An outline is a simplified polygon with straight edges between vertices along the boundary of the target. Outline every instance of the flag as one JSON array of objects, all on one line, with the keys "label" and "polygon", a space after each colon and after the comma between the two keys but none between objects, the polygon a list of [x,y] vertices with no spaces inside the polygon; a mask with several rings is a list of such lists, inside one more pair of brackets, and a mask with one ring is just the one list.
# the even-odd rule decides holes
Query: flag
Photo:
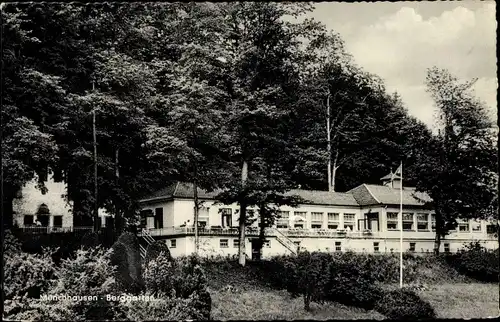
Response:
[{"label": "flag", "polygon": [[401,164],[397,169],[393,175],[393,179],[397,176],[399,176],[402,180],[402,162]]}]

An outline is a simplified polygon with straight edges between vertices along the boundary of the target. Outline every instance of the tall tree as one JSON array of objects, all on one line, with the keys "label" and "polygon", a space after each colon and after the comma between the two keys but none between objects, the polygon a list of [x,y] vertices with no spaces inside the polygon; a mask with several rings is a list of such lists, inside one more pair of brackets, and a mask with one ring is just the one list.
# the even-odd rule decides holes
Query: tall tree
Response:
[{"label": "tall tree", "polygon": [[438,109],[438,117],[437,124],[441,127],[433,146],[433,153],[422,166],[417,188],[427,193],[432,199],[432,205],[436,215],[436,235],[434,252],[438,253],[441,241],[457,224],[457,220],[488,219],[496,216],[492,206],[497,201],[496,192],[498,177],[496,172],[497,160],[497,144],[494,138],[494,124],[488,116],[485,104],[474,96],[472,89],[473,81],[462,82],[446,70],[435,67],[428,70],[426,81],[428,89],[433,98]]}]

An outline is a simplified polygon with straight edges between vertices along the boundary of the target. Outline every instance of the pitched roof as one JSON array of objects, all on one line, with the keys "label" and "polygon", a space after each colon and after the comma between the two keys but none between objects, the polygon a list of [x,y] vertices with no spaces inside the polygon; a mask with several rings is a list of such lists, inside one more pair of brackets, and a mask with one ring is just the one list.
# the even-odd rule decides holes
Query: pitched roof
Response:
[{"label": "pitched roof", "polygon": [[360,206],[352,194],[346,193],[324,191],[296,189],[292,189],[284,194],[289,196],[293,195],[297,195],[304,199],[307,203],[311,204],[326,205],[351,206]]},{"label": "pitched roof", "polygon": [[[351,194],[334,192],[297,189],[287,191],[284,195],[290,196],[294,195],[298,195],[308,203],[314,204],[329,205],[359,206],[355,199]],[[194,198],[194,193],[193,184],[180,182],[169,186],[156,192],[139,201],[143,202],[176,198]],[[204,199],[215,199],[218,194],[222,192],[222,190],[217,190],[212,192],[208,192],[202,189],[198,188],[198,197]]]},{"label": "pitched roof", "polygon": [[[372,201],[378,201],[377,204],[381,204],[392,205],[400,203],[400,190],[388,186],[365,184],[365,189],[355,191],[357,188],[350,191],[355,195],[356,199],[360,205],[376,204]],[[423,206],[426,201],[431,201],[430,197],[427,194],[418,192],[414,188],[404,187],[403,190],[403,205],[412,206]]]},{"label": "pitched roof", "polygon": [[359,186],[348,191],[347,193],[352,194],[354,198],[357,202],[358,204],[363,206],[368,205],[373,205],[380,204],[379,200],[372,194],[366,184],[363,184]]}]

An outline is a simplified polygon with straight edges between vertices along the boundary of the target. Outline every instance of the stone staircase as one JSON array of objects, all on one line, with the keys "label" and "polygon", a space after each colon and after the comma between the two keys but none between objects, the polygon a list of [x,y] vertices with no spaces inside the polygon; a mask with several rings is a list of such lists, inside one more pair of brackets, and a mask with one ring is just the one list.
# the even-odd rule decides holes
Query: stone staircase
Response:
[{"label": "stone staircase", "polygon": [[146,231],[148,230],[143,230],[141,235],[139,238],[139,243],[140,255],[143,260],[145,259],[147,251],[147,247],[152,244],[156,240]]},{"label": "stone staircase", "polygon": [[299,252],[298,251],[299,246],[298,246],[289,238],[276,228],[272,229],[273,234],[279,242],[293,254],[295,255]]}]

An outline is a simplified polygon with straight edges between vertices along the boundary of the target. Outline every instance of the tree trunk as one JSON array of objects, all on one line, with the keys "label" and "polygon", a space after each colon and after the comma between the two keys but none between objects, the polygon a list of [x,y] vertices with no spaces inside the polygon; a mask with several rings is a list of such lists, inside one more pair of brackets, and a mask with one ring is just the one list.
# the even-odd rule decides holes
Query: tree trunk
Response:
[{"label": "tree trunk", "polygon": [[199,203],[197,190],[198,188],[196,177],[196,169],[195,172],[195,179],[193,180],[194,198],[194,221],[195,241],[195,254],[197,254],[198,256],[199,246],[198,223],[199,213]]},{"label": "tree trunk", "polygon": [[265,238],[265,227],[266,229],[265,220],[266,215],[265,210],[265,206],[264,202],[262,202],[259,208],[259,215],[260,219],[259,228],[258,249],[259,251],[259,261],[261,258],[261,256]]},{"label": "tree trunk", "polygon": [[[245,243],[245,235],[246,213],[247,204],[246,206],[246,200],[244,200],[245,196],[244,195],[243,200],[240,200],[240,207],[239,230],[240,234],[239,239],[239,264],[244,267],[246,262]],[[245,189],[248,176],[248,161],[244,160],[242,165],[241,176],[242,189]]]},{"label": "tree trunk", "polygon": [[327,143],[327,165],[328,187],[328,191],[332,191],[332,168],[331,161],[332,157],[331,148],[331,139],[330,118],[330,95],[328,95],[327,100],[326,121]]},{"label": "tree trunk", "polygon": [[[96,129],[96,115],[95,106],[92,110],[92,117],[93,139],[93,143],[94,165],[94,231],[97,231],[99,227],[98,226],[98,222],[99,218],[98,213],[98,184],[97,180],[98,176],[97,155]],[[93,91],[95,90],[94,82],[92,83]]]},{"label": "tree trunk", "polygon": [[306,311],[310,311],[310,299],[311,299],[310,295],[306,294],[303,295],[304,301],[304,308]]},{"label": "tree trunk", "polygon": [[336,174],[339,167],[337,164],[338,164],[338,152],[337,150],[333,165],[332,169],[331,178],[331,189],[328,191],[335,192],[336,178]]},{"label": "tree trunk", "polygon": [[[116,198],[115,203],[115,228],[116,234],[117,236],[121,235],[122,231],[121,218],[121,213],[119,207],[119,203],[118,198]],[[119,171],[119,149],[118,147],[115,151],[115,182],[118,187],[120,174]]]},{"label": "tree trunk", "polygon": [[436,230],[434,248],[434,253],[435,255],[439,255],[440,251],[441,240],[442,232],[442,224],[440,218],[439,219],[437,212],[436,215]]},{"label": "tree trunk", "polygon": [[13,224],[13,202],[14,198],[12,194],[7,192],[8,191],[3,190],[2,193],[2,220],[3,230],[12,228]]}]

